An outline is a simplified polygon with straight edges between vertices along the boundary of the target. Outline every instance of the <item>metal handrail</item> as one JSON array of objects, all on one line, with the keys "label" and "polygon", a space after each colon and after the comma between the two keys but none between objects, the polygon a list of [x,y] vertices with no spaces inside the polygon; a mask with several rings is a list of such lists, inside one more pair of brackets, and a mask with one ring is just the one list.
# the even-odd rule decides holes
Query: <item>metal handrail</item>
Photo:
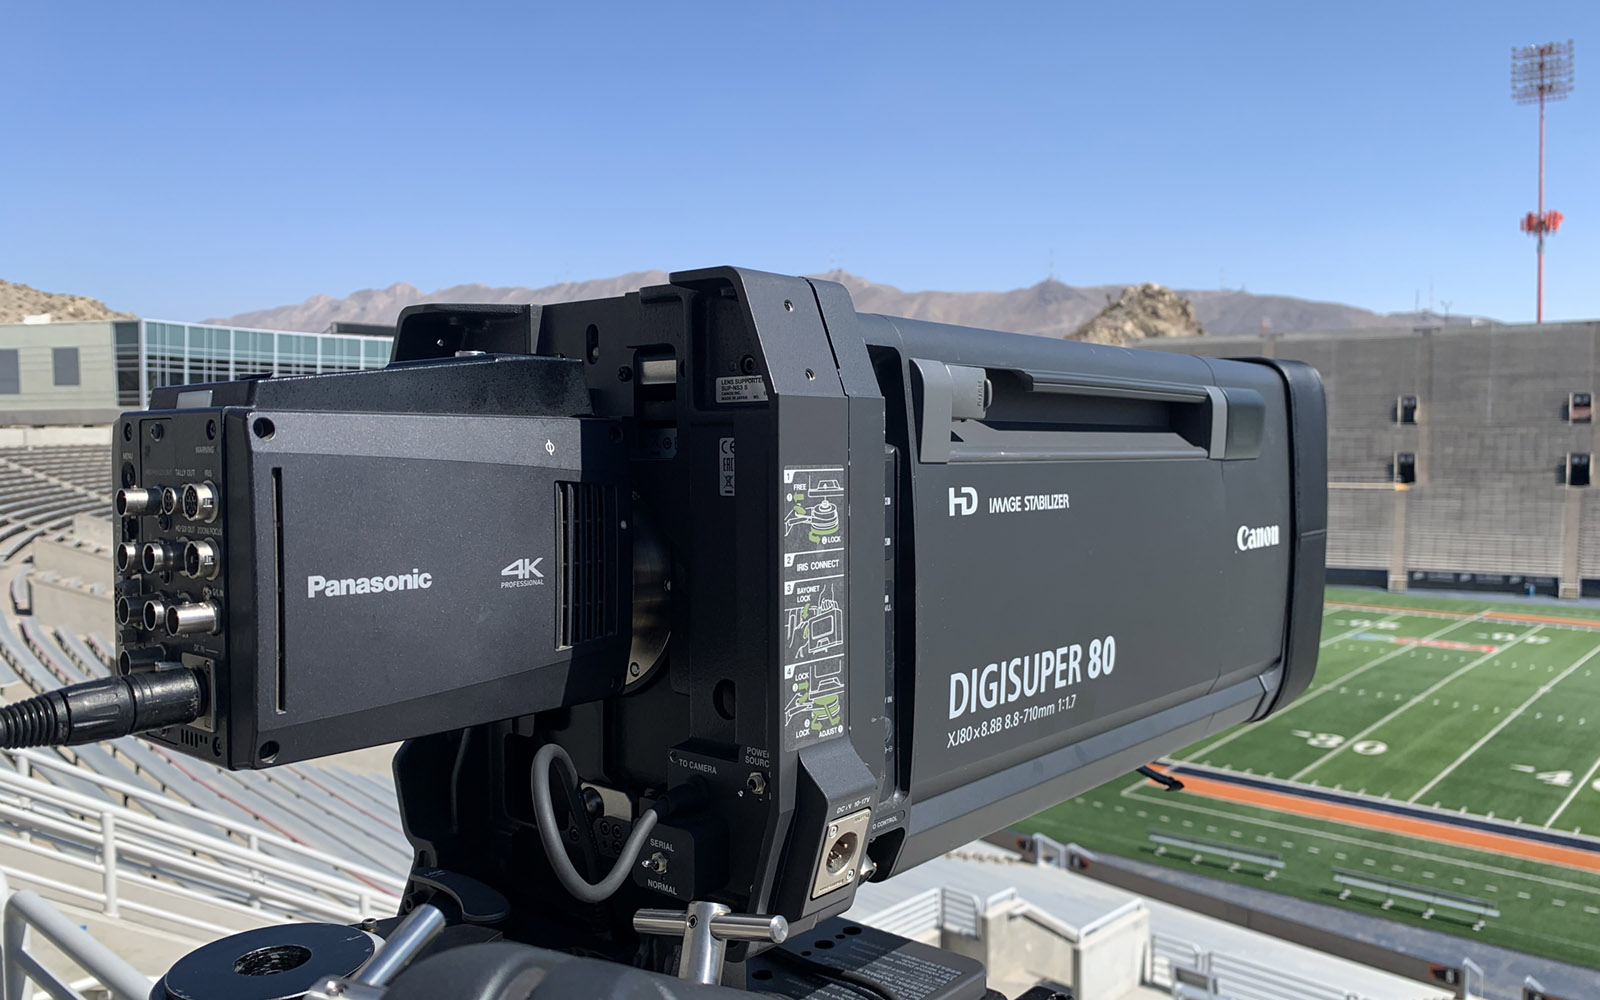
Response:
[{"label": "metal handrail", "polygon": [[[28,766],[63,773],[139,802],[159,805],[163,810],[195,819],[242,838],[252,851],[267,845],[343,872],[357,879],[395,887],[395,895],[404,882],[395,873],[379,870],[317,849],[280,835],[261,830],[248,822],[230,819],[184,803],[151,789],[129,784],[33,751],[9,751],[11,756]],[[0,768],[0,784],[24,789],[32,797],[39,788],[50,789],[53,795],[74,803],[74,808],[95,811],[110,809],[126,812],[131,824],[161,833],[169,829],[165,823],[148,815],[112,805]],[[17,782],[29,782],[24,787]]]},{"label": "metal handrail", "polygon": [[[0,769],[0,818],[19,828],[17,837],[0,835],[0,843],[101,876],[100,892],[70,885],[25,870],[12,873],[30,883],[98,905],[107,915],[116,916],[120,908],[147,913],[213,933],[224,928],[119,898],[118,881],[124,871],[137,875],[140,888],[171,894],[260,919],[264,905],[282,916],[349,921],[392,911],[403,883],[399,877],[347,862],[281,838],[249,830],[255,848],[227,838],[173,827],[147,815]],[[342,872],[338,875],[262,852],[260,842]],[[210,887],[214,892],[198,892],[171,880],[157,881],[143,877],[157,872]],[[35,844],[35,835],[89,855],[94,860]],[[249,906],[227,899],[230,893],[245,897]],[[94,777],[91,772],[71,768],[75,777]],[[217,818],[192,810],[211,822]],[[106,786],[122,784],[104,779]]]},{"label": "metal handrail", "polygon": [[105,988],[115,1000],[149,1000],[152,982],[32,891],[18,891],[6,900],[3,921],[3,1000],[25,1000],[30,979],[56,1000],[84,1000],[81,994],[26,950],[26,934],[31,927]]},{"label": "metal handrail", "polygon": [[[1236,996],[1242,990],[1255,997],[1277,1000],[1363,1000],[1360,994],[1222,952],[1213,951],[1189,941],[1153,932],[1150,941],[1150,984],[1169,989],[1177,979],[1173,969],[1179,967],[1199,973],[1216,987],[1209,995],[1219,998]],[[1157,960],[1166,964],[1166,975],[1162,977]]]},{"label": "metal handrail", "polygon": [[1080,941],[1085,940],[1128,914],[1142,911],[1144,907],[1143,900],[1137,897],[1128,900],[1114,909],[1091,921],[1077,930],[1077,936]]},{"label": "metal handrail", "polygon": [[3,916],[0,920],[0,1000],[25,1000],[30,980],[37,982],[54,1000],[84,1000],[78,990],[48,969],[26,949],[27,931],[32,927],[110,993],[114,1000],[147,1000],[151,989],[151,981],[36,894],[28,891],[10,892],[4,873],[0,873],[0,899],[3,903]]}]

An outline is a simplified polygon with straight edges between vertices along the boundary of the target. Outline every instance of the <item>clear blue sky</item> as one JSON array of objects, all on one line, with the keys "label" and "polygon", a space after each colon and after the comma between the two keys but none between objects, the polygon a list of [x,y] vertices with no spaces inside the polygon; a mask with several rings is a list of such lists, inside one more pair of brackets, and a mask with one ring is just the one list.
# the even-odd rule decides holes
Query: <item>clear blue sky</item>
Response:
[{"label": "clear blue sky", "polygon": [[1034,284],[1049,271],[1076,285],[1154,280],[1178,287],[1241,287],[1402,311],[1430,294],[1453,309],[1518,321],[1533,316],[1534,246],[1515,226],[1535,202],[1537,113],[1508,99],[1511,45],[1576,38],[1579,82],[1572,98],[1550,110],[1549,204],[1569,217],[1547,254],[1547,317],[1600,317],[1600,6],[1590,2],[1503,3],[775,4],[58,3],[7,3],[0,94],[0,278],[90,295],[143,315],[199,319],[405,280],[427,290],[462,282],[538,285],[642,270],[734,263],[793,273],[842,268],[909,289],[1002,289]]}]

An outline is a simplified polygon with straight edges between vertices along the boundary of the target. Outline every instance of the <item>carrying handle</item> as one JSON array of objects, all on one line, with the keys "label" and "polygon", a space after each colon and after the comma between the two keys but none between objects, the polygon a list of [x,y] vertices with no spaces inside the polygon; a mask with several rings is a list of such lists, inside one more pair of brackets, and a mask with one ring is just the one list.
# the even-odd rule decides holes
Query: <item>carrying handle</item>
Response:
[{"label": "carrying handle", "polygon": [[[1171,424],[1165,429],[1181,433],[1211,460],[1226,461],[1258,458],[1265,424],[1265,401],[1255,389],[1088,374],[1022,369],[999,369],[1025,393],[1108,398],[1168,404]],[[983,420],[995,397],[989,369],[914,358],[910,361],[918,375],[920,412],[919,452],[922,463],[949,463],[952,459],[951,435],[956,421]],[[1135,457],[1140,448],[1128,449],[1128,434],[1064,426],[1058,431],[1029,430],[1028,434],[1034,447],[1011,449],[989,440],[993,460],[1024,457]],[[1087,445],[1096,434],[1117,444],[1113,449],[1079,448],[1074,441]],[[978,428],[982,433],[970,436],[988,439],[1004,436],[992,428]],[[1061,438],[1055,446],[1037,447],[1040,437]],[[1183,453],[1167,448],[1162,457],[1177,457]]]}]

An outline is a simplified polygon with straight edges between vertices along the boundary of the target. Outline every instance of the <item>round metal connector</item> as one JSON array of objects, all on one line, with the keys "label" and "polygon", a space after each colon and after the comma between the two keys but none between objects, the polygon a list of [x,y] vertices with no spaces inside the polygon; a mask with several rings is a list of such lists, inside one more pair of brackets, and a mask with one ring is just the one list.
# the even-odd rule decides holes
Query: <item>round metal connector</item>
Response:
[{"label": "round metal connector", "polygon": [[142,614],[142,620],[145,630],[154,631],[161,628],[166,609],[165,602],[159,597],[152,597],[145,603]]},{"label": "round metal connector", "polygon": [[116,545],[114,560],[118,573],[127,574],[139,564],[139,553],[138,546],[131,542],[123,542]]},{"label": "round metal connector", "polygon": [[160,491],[135,487],[117,490],[114,499],[114,510],[119,517],[131,517],[157,514],[160,510],[161,496]]},{"label": "round metal connector", "polygon": [[159,573],[169,571],[173,568],[175,554],[171,545],[163,541],[147,542],[141,550],[141,566],[144,573],[153,575]]},{"label": "round metal connector", "polygon": [[187,520],[209,522],[214,521],[218,512],[218,493],[213,483],[207,481],[199,484],[187,484],[182,489],[180,503],[182,514]]},{"label": "round metal connector", "polygon": [[166,608],[165,615],[166,628],[169,634],[176,636],[205,633],[214,634],[219,630],[221,622],[220,610],[214,602],[205,601],[196,603],[171,605]]},{"label": "round metal connector", "polygon": [[135,670],[154,667],[166,658],[164,649],[160,646],[129,649],[125,648],[119,652],[117,659],[117,668],[119,673],[125,675]]},{"label": "round metal connector", "polygon": [[161,513],[165,514],[170,516],[175,513],[178,507],[179,500],[177,491],[171,487],[164,487],[161,492]]},{"label": "round metal connector", "polygon": [[838,875],[847,869],[855,859],[859,846],[859,837],[853,832],[847,832],[837,838],[830,847],[825,858],[826,871],[831,875]]},{"label": "round metal connector", "polygon": [[132,624],[137,624],[134,620],[133,602],[125,595],[117,599],[115,606],[115,618],[119,625],[126,626]]},{"label": "round metal connector", "polygon": [[202,539],[197,541],[189,541],[185,543],[182,556],[183,572],[186,576],[193,578],[213,579],[217,576],[219,567],[218,549],[215,543],[209,540]]}]

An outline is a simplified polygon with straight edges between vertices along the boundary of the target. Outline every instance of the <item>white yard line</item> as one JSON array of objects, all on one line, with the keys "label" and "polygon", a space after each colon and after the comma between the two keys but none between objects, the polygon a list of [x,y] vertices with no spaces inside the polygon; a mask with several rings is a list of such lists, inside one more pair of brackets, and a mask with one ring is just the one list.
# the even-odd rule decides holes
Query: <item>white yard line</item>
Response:
[{"label": "white yard line", "polygon": [[1406,801],[1412,803],[1435,786],[1527,709],[1586,662],[1600,652],[1599,644],[1550,681],[1539,687],[1537,691],[1516,709],[1507,715],[1493,728]]},{"label": "white yard line", "polygon": [[[1394,649],[1343,675],[1332,681],[1311,688],[1285,708],[1278,711],[1273,717],[1280,718],[1289,712],[1302,707],[1340,683],[1360,675],[1364,672],[1404,653],[1416,651],[1420,645],[1456,628],[1470,624],[1480,619],[1482,615],[1456,621],[1412,643],[1399,645]],[[1190,761],[1201,761],[1210,753],[1252,730],[1248,727],[1240,727],[1207,746],[1183,759]]]},{"label": "white yard line", "polygon": [[[1505,880],[1525,880],[1578,892],[1600,895],[1600,886],[1579,884],[1549,877],[1511,870],[1457,858],[1453,858],[1379,842],[1370,842],[1357,838],[1276,821],[1256,818],[1181,802],[1160,803],[1178,811],[1184,810],[1217,817],[1235,824],[1254,824],[1310,837],[1353,845],[1372,850],[1408,856],[1442,865],[1453,865],[1495,874]],[[1148,792],[1136,792],[1127,798],[1154,804],[1159,801]],[[1451,844],[1463,850],[1491,854],[1480,849]],[[1535,862],[1558,868],[1562,866],[1547,862]],[[1331,820],[1323,822],[1338,823]]]},{"label": "white yard line", "polygon": [[1483,663],[1501,654],[1526,638],[1540,631],[1545,626],[1537,625],[1502,646],[1498,647],[1451,673],[1379,720],[1348,739],[1311,764],[1291,776],[1290,780],[1297,781],[1316,768],[1336,756],[1344,749],[1360,741],[1379,728],[1414,706],[1444,686]]},{"label": "white yard line", "polygon": [[1548,829],[1553,825],[1562,812],[1566,810],[1582,790],[1588,787],[1598,771],[1600,771],[1600,758],[1595,763],[1576,785],[1546,822],[1543,826]]}]

